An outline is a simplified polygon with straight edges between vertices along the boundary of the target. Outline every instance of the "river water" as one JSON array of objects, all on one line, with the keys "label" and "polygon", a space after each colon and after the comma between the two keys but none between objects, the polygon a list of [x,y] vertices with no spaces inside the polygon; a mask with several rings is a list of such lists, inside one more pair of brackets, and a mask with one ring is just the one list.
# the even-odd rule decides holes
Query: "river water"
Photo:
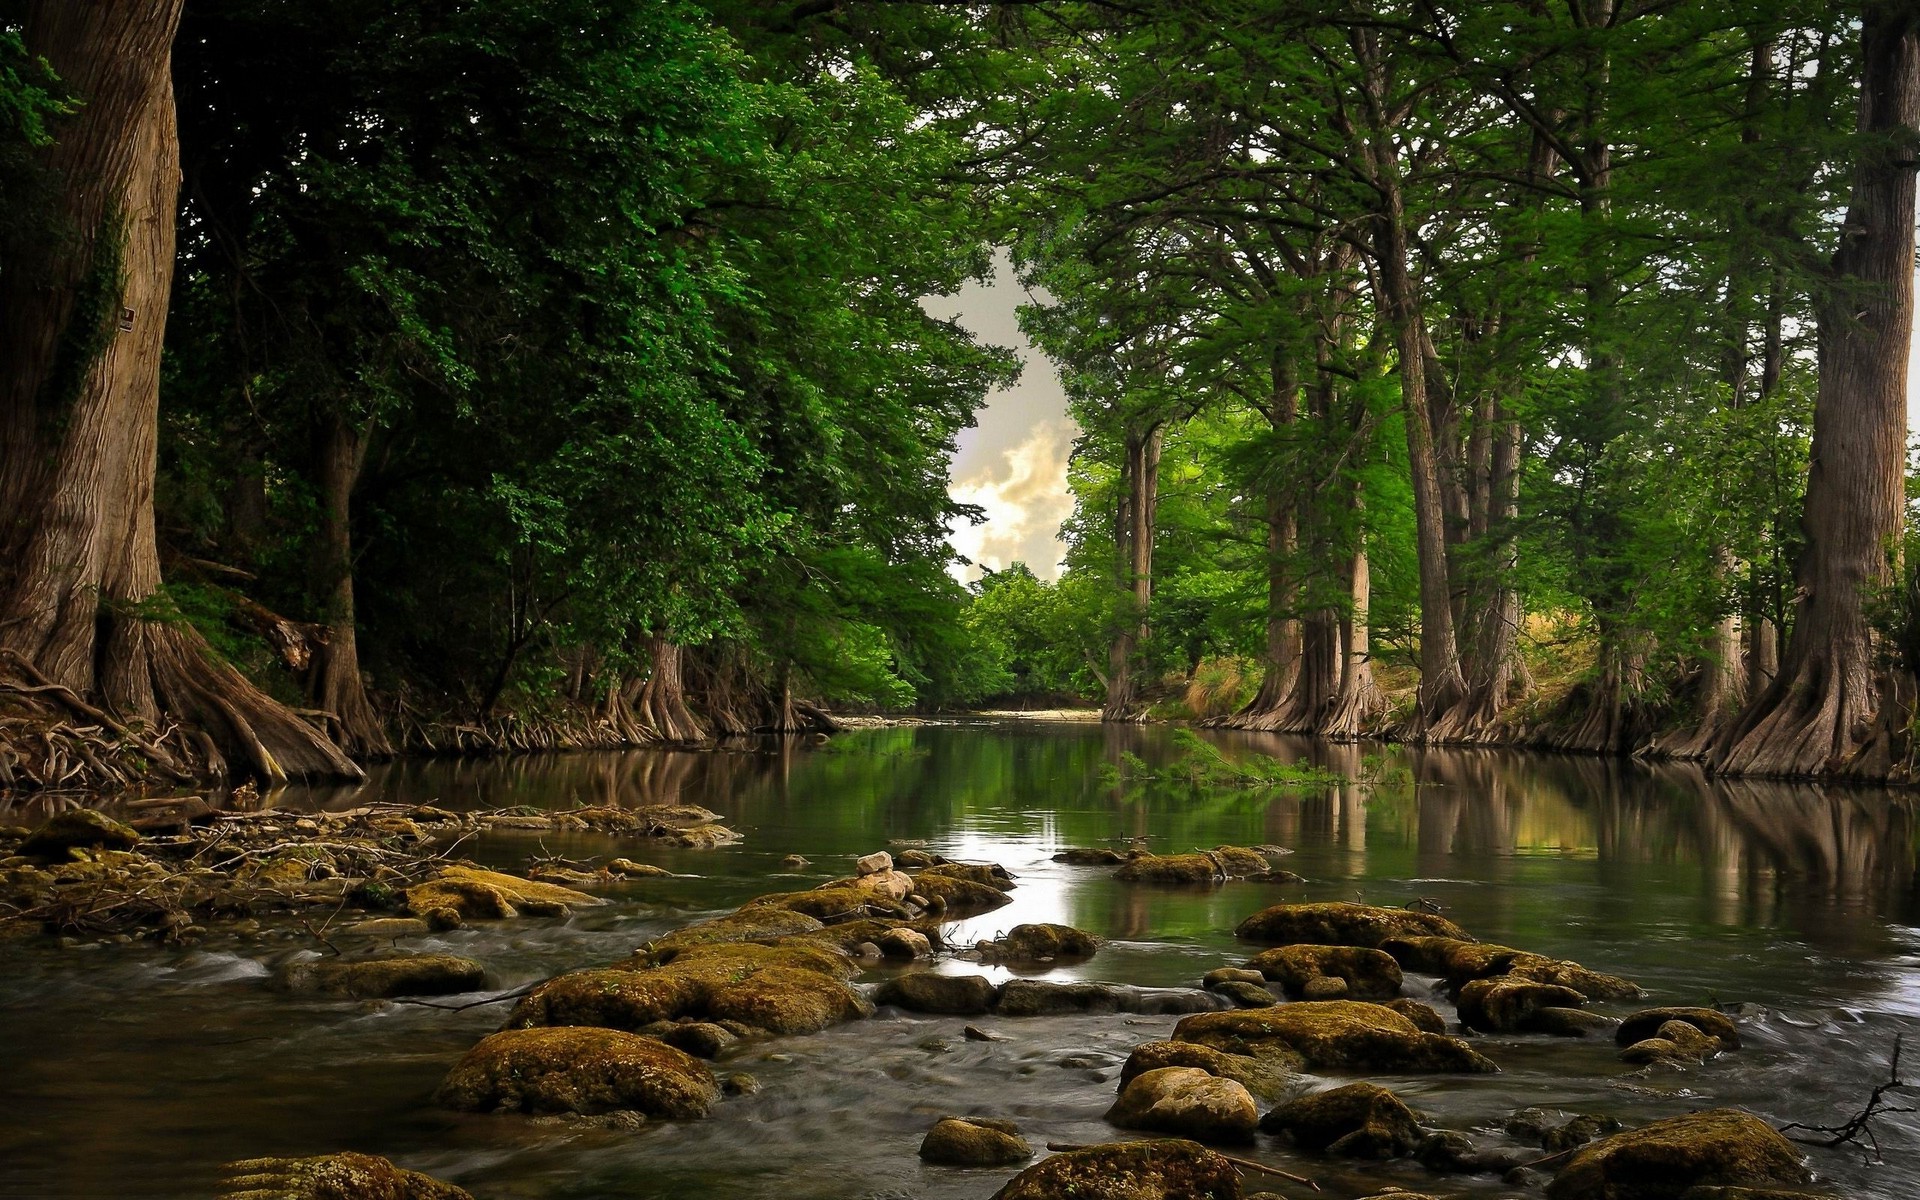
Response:
[{"label": "river water", "polygon": [[[1230,932],[1241,917],[1278,901],[1348,899],[1395,905],[1430,897],[1475,935],[1637,979],[1660,1004],[1745,1004],[1745,1048],[1685,1074],[1633,1075],[1608,1044],[1520,1035],[1478,1038],[1498,1076],[1380,1078],[1440,1128],[1466,1130],[1491,1148],[1508,1113],[1530,1105],[1643,1121],[1716,1104],[1742,1105],[1775,1121],[1840,1122],[1884,1079],[1895,1036],[1920,1032],[1920,904],[1915,896],[1915,799],[1895,792],[1710,781],[1691,770],[1536,754],[1316,746],[1274,737],[1221,736],[1228,753],[1307,758],[1372,785],[1261,792],[1116,782],[1109,770],[1124,750],[1158,762],[1175,753],[1167,730],[1050,723],[966,722],[852,732],[828,743],[698,753],[644,752],[389,765],[358,790],[282,793],[281,806],[342,808],[377,800],[462,806],[701,803],[745,836],[742,845],[699,853],[587,835],[494,834],[462,851],[509,869],[544,851],[576,858],[623,854],[686,873],[611,890],[615,903],[570,918],[484,924],[403,944],[480,959],[501,991],[571,968],[617,961],[642,941],[753,897],[846,874],[852,854],[917,843],[956,859],[1001,862],[1019,878],[1013,904],[954,930],[962,942],[1029,920],[1071,923],[1108,939],[1096,958],[1046,975],[1181,987],[1252,952]],[[370,1151],[467,1186],[481,1199],[985,1200],[1012,1171],[926,1167],[914,1152],[933,1119],[951,1113],[1012,1117],[1034,1143],[1114,1140],[1101,1118],[1128,1050],[1169,1032],[1175,1017],[972,1018],[1003,1040],[965,1041],[961,1019],[889,1013],[818,1035],[739,1046],[722,1069],[754,1074],[763,1090],[723,1102],[711,1119],[624,1131],[438,1111],[428,1098],[447,1067],[505,1017],[506,1005],[448,1009],[284,995],[264,986],[273,966],[313,946],[303,935],[218,936],[185,951],[141,945],[67,949],[0,943],[0,1198],[210,1196],[221,1162],[244,1157]],[[1241,882],[1196,891],[1121,884],[1105,869],[1051,863],[1064,846],[1126,846],[1130,837],[1162,853],[1229,844],[1279,844],[1306,885]],[[1388,1184],[1452,1196],[1538,1196],[1490,1177],[1435,1177],[1413,1163],[1343,1166],[1265,1138],[1248,1155],[1321,1179],[1328,1197],[1366,1195]],[[1823,1180],[1849,1198],[1920,1196],[1920,1122],[1901,1114],[1878,1123],[1884,1163],[1854,1148],[1809,1151]],[[797,852],[817,865],[792,873],[780,861]]]}]

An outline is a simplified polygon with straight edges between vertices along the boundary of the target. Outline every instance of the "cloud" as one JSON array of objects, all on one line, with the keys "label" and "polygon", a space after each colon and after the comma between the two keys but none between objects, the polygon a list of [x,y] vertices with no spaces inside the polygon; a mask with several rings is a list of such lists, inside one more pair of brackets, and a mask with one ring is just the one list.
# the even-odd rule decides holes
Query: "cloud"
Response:
[{"label": "cloud", "polygon": [[[961,554],[979,566],[998,570],[1022,560],[1041,578],[1057,579],[1065,547],[1058,537],[1060,524],[1072,513],[1073,500],[1067,486],[1067,467],[1075,430],[1070,420],[1060,419],[1037,422],[1024,439],[1002,453],[1000,462],[988,464],[955,481],[950,490],[956,500],[982,507],[987,519],[982,525],[961,525],[951,531],[949,541]],[[978,569],[955,566],[962,578],[978,577]]]}]

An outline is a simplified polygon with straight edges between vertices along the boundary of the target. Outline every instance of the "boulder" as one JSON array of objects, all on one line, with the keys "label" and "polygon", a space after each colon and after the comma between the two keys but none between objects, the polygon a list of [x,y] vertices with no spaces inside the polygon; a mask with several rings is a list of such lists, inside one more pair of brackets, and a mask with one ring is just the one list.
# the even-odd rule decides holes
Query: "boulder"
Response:
[{"label": "boulder", "polygon": [[1497,1071],[1495,1065],[1459,1039],[1421,1031],[1412,1021],[1380,1005],[1351,1001],[1307,1001],[1262,1008],[1186,1016],[1175,1028],[1173,1039],[1199,1043],[1225,1052],[1273,1059],[1295,1069],[1376,1071],[1396,1073]]},{"label": "boulder", "polygon": [[1003,1016],[1042,1016],[1081,1013],[1115,1013],[1120,1012],[1162,1014],[1213,1012],[1221,1008],[1226,1002],[1210,993],[1195,989],[1137,987],[1128,985],[1088,982],[1059,983],[1027,979],[1013,979],[1004,984],[993,1012]]},{"label": "boulder", "polygon": [[303,959],[283,966],[276,977],[276,983],[285,990],[347,996],[359,999],[371,999],[413,995],[439,995],[475,991],[485,984],[485,967],[473,960],[449,955],[425,954],[361,960],[344,960],[336,958]]},{"label": "boulder", "polygon": [[1569,960],[1555,959],[1502,946],[1449,935],[1408,935],[1391,938],[1380,947],[1392,955],[1406,971],[1443,976],[1455,990],[1476,979],[1507,975],[1547,985],[1567,987],[1582,993],[1590,1000],[1632,1000],[1644,994],[1636,984],[1619,977],[1596,972]]},{"label": "boulder", "polygon": [[1235,935],[1245,940],[1278,944],[1357,946],[1378,949],[1391,938],[1433,936],[1471,942],[1465,931],[1444,918],[1430,913],[1347,902],[1323,902],[1271,906],[1243,920],[1236,928]]},{"label": "boulder", "polygon": [[474,1200],[469,1192],[416,1171],[402,1169],[383,1157],[347,1152],[307,1158],[263,1158],[230,1162],[223,1167],[222,1200]]},{"label": "boulder", "polygon": [[1006,893],[998,888],[966,878],[924,871],[912,878],[913,891],[930,901],[943,904],[948,914],[955,917],[976,915],[994,910],[1011,902]]},{"label": "boulder", "polygon": [[1410,1155],[1425,1137],[1413,1112],[1388,1089],[1370,1083],[1358,1082],[1290,1101],[1269,1111],[1260,1121],[1260,1130],[1272,1133],[1286,1132],[1302,1147],[1345,1157],[1385,1159]]},{"label": "boulder", "polygon": [[1231,1160],[1192,1141],[1170,1139],[1098,1145],[1056,1154],[1023,1171],[995,1193],[993,1200],[1241,1200],[1239,1175]]},{"label": "boulder", "polygon": [[953,1015],[981,1015],[991,1011],[999,989],[984,976],[941,974],[929,971],[917,971],[885,981],[873,994],[873,1002],[921,1013]]},{"label": "boulder", "polygon": [[1565,1037],[1610,1036],[1619,1024],[1619,1019],[1577,1008],[1543,1007],[1532,1014],[1526,1025],[1527,1031]]},{"label": "boulder", "polygon": [[1070,926],[1047,923],[1019,924],[996,940],[979,943],[978,948],[988,960],[1008,962],[1034,962],[1062,958],[1086,958],[1096,953],[1098,942],[1092,934]]},{"label": "boulder", "polygon": [[1812,1178],[1795,1147],[1767,1123],[1750,1114],[1730,1109],[1715,1109],[1657,1121],[1639,1129],[1613,1134],[1573,1154],[1546,1190],[1549,1200],[1678,1200],[1696,1186],[1751,1187],[1790,1187],[1807,1183]]},{"label": "boulder", "polygon": [[899,868],[910,871],[920,870],[947,862],[942,855],[923,849],[907,849],[895,857],[896,864]]},{"label": "boulder", "polygon": [[1212,989],[1220,984],[1228,982],[1241,982],[1264,985],[1266,978],[1260,971],[1245,968],[1223,967],[1208,971],[1202,979],[1202,987]]},{"label": "boulder", "polygon": [[1242,1084],[1198,1068],[1173,1066],[1149,1070],[1124,1083],[1119,1097],[1104,1118],[1120,1128],[1166,1133],[1208,1142],[1230,1143],[1251,1141],[1259,1119],[1252,1095]]},{"label": "boulder", "polygon": [[1320,978],[1337,978],[1345,984],[1341,994],[1357,999],[1385,999],[1399,995],[1403,980],[1400,966],[1391,956],[1377,949],[1344,945],[1290,944],[1261,952],[1248,961],[1247,967],[1258,971],[1267,979],[1280,983],[1288,996],[1297,999],[1302,998],[1310,981]]},{"label": "boulder", "polygon": [[1435,1008],[1416,1000],[1403,997],[1381,1002],[1382,1006],[1408,1019],[1423,1032],[1442,1034],[1447,1032],[1447,1021]]},{"label": "boulder", "polygon": [[874,889],[837,884],[812,890],[764,895],[751,900],[741,911],[751,908],[766,908],[806,915],[824,923],[835,924],[856,920],[874,918],[908,919],[916,914],[907,905]]},{"label": "boulder", "polygon": [[1461,988],[1457,1000],[1462,1023],[1472,1029],[1488,1032],[1516,1032],[1530,1029],[1533,1017],[1543,1008],[1577,1008],[1586,1002],[1587,997],[1573,989],[1510,976],[1500,976],[1472,981]]},{"label": "boulder", "polygon": [[896,960],[909,961],[930,957],[932,953],[931,942],[926,935],[910,927],[901,926],[886,930],[876,938],[874,943],[885,957]]},{"label": "boulder", "polygon": [[426,881],[403,890],[408,911],[414,916],[427,917],[436,910],[451,909],[465,919],[504,919],[524,914],[538,916],[565,916],[572,908],[605,904],[605,900],[565,887],[468,867],[448,866]]},{"label": "boulder", "polygon": [[1012,891],[1016,886],[1011,874],[1000,864],[943,862],[922,870],[920,875],[947,878],[958,878],[1002,891]]},{"label": "boulder", "polygon": [[676,930],[647,944],[645,954],[657,961],[668,961],[676,954],[691,947],[720,944],[762,942],[818,931],[824,928],[820,920],[804,914],[767,906],[748,906],[735,912]]},{"label": "boulder", "polygon": [[677,846],[694,849],[711,849],[736,844],[743,839],[737,831],[715,823],[703,823],[682,828],[665,830],[654,834]]},{"label": "boulder", "polygon": [[132,828],[95,810],[82,808],[66,810],[55,815],[31,831],[17,848],[16,854],[45,862],[60,862],[68,859],[72,850],[78,848],[128,850],[142,840],[142,835]]},{"label": "boulder", "polygon": [[891,853],[882,850],[855,859],[856,875],[861,876],[892,873],[894,869],[894,861]]},{"label": "boulder", "polygon": [[1635,1012],[1622,1020],[1615,1032],[1616,1044],[1624,1047],[1657,1035],[1661,1027],[1672,1021],[1683,1022],[1714,1038],[1722,1050],[1740,1049],[1741,1041],[1737,1026],[1731,1017],[1715,1009],[1702,1007],[1656,1007]]},{"label": "boulder", "polygon": [[1235,1007],[1244,1008],[1264,1007],[1278,1003],[1278,998],[1264,985],[1230,980],[1221,982],[1208,990],[1231,1001]]},{"label": "boulder", "polygon": [[1229,877],[1217,860],[1204,853],[1169,855],[1142,854],[1129,860],[1115,872],[1114,878],[1126,882],[1173,885],[1207,885],[1219,883]]},{"label": "boulder", "polygon": [[919,1150],[920,1159],[934,1164],[967,1167],[985,1167],[1004,1166],[1027,1161],[1034,1156],[1034,1151],[1012,1122],[985,1118],[947,1117],[937,1122],[924,1138]]},{"label": "boulder", "polygon": [[565,1028],[509,1029],[493,1034],[471,1049],[448,1074],[435,1094],[437,1102],[460,1111],[501,1111],[598,1113],[632,1110],[650,1117],[689,1118],[705,1116],[719,1097],[719,1086],[708,1068],[694,1057],[654,1039],[610,1029],[573,1027]]},{"label": "boulder", "polygon": [[623,857],[619,857],[607,862],[604,869],[609,873],[626,878],[634,878],[647,877],[652,878],[673,876],[673,872],[655,865],[639,863]]},{"label": "boulder", "polygon": [[1118,865],[1128,861],[1128,855],[1106,848],[1071,848],[1052,855],[1052,861],[1070,865],[1093,866]]},{"label": "boulder", "polygon": [[432,931],[433,927],[427,920],[416,918],[385,917],[368,919],[352,923],[340,932],[345,935],[379,939],[395,939],[403,937],[422,936]]},{"label": "boulder", "polygon": [[1254,1057],[1228,1053],[1195,1043],[1174,1041],[1153,1041],[1136,1046],[1122,1067],[1120,1081],[1123,1087],[1134,1078],[1149,1071],[1167,1067],[1192,1067],[1240,1084],[1256,1096],[1271,1097],[1283,1094],[1293,1077],[1289,1071],[1275,1068],[1270,1062]]}]

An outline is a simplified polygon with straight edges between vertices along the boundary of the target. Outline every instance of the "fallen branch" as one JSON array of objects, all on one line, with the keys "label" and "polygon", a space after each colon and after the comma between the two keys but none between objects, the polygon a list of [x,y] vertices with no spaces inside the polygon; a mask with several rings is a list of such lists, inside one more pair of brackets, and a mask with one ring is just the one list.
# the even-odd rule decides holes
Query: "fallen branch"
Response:
[{"label": "fallen branch", "polygon": [[[1887,1115],[1915,1113],[1920,1108],[1895,1106],[1886,1102],[1886,1093],[1910,1087],[1900,1077],[1900,1061],[1903,1048],[1903,1035],[1895,1035],[1887,1081],[1874,1087],[1862,1109],[1846,1122],[1836,1126],[1809,1125],[1795,1121],[1781,1127],[1779,1132],[1789,1135],[1791,1140],[1808,1145],[1831,1149],[1863,1139],[1872,1149],[1874,1162],[1885,1161],[1871,1125],[1876,1118]],[[1793,1137],[1789,1132],[1796,1129],[1824,1137]]]}]

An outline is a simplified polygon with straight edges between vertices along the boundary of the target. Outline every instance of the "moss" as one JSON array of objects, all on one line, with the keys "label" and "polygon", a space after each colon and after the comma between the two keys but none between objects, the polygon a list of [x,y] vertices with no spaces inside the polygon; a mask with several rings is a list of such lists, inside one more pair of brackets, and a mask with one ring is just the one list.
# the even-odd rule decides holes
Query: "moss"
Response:
[{"label": "moss", "polygon": [[289,990],[349,996],[362,999],[417,995],[437,995],[473,991],[485,985],[485,968],[477,961],[449,955],[421,954],[362,960],[319,959],[298,961],[283,969],[277,982]]},{"label": "moss", "polygon": [[633,1110],[651,1117],[688,1118],[705,1116],[719,1097],[719,1086],[706,1066],[694,1057],[656,1040],[610,1029],[573,1027],[507,1030],[493,1034],[471,1049],[446,1077],[435,1096],[439,1103],[463,1111],[573,1112],[587,1114]]},{"label": "moss", "polygon": [[562,915],[573,907],[601,905],[606,901],[563,887],[469,867],[451,866],[425,882],[405,890],[407,908],[413,915],[424,917],[436,909],[452,909],[468,920],[509,918],[524,912],[533,915]]},{"label": "moss", "polygon": [[1362,1081],[1300,1098],[1274,1108],[1259,1122],[1262,1132],[1286,1132],[1302,1147],[1346,1157],[1384,1159],[1412,1154],[1424,1136],[1414,1113],[1388,1089]]},{"label": "moss", "polygon": [[919,876],[962,879],[1002,891],[1011,891],[1015,886],[1012,876],[1006,869],[998,864],[945,862],[923,869]]},{"label": "moss", "polygon": [[717,944],[768,941],[784,937],[812,932],[823,928],[820,920],[805,914],[774,907],[756,905],[675,931],[647,944],[646,953],[657,961],[668,961],[676,954],[690,947]]},{"label": "moss", "polygon": [[1200,1068],[1173,1066],[1143,1072],[1123,1084],[1119,1098],[1104,1116],[1107,1121],[1122,1128],[1173,1134],[1221,1144],[1252,1141],[1258,1122],[1258,1113],[1249,1090],[1234,1080],[1222,1078]]},{"label": "moss", "polygon": [[1737,1026],[1731,1017],[1715,1009],[1698,1007],[1657,1007],[1636,1012],[1623,1019],[1615,1033],[1616,1045],[1625,1046],[1656,1036],[1662,1026],[1671,1021],[1681,1021],[1717,1040],[1720,1050],[1734,1050],[1742,1046]]},{"label": "moss", "polygon": [[1471,938],[1459,926],[1434,914],[1347,902],[1327,902],[1277,905],[1245,918],[1234,931],[1238,938],[1277,944],[1302,944],[1356,946],[1378,949],[1390,938],[1436,936],[1471,942]]},{"label": "moss", "polygon": [[992,942],[982,943],[980,948],[989,959],[997,961],[1032,962],[1049,959],[1090,957],[1096,953],[1098,943],[1094,935],[1074,927],[1049,923],[1029,923],[1019,925]]},{"label": "moss", "polygon": [[1461,1020],[1468,1028],[1490,1032],[1515,1032],[1529,1029],[1535,1015],[1545,1008],[1578,1008],[1586,1002],[1586,995],[1566,987],[1541,983],[1513,976],[1501,976],[1469,982],[1459,991],[1458,1004]]},{"label": "moss", "polygon": [[130,827],[92,809],[73,809],[59,813],[33,830],[18,847],[19,855],[47,862],[61,862],[68,858],[71,850],[77,848],[103,848],[126,851],[142,840],[141,835]]},{"label": "moss", "polygon": [[1716,1109],[1658,1121],[1639,1129],[1612,1135],[1574,1154],[1547,1188],[1549,1200],[1677,1200],[1695,1186],[1788,1187],[1808,1182],[1811,1177],[1792,1144],[1758,1117],[1737,1110]]},{"label": "moss", "polygon": [[1033,1157],[1035,1151],[1010,1122],[979,1118],[948,1117],[937,1122],[924,1139],[919,1150],[919,1158],[928,1162],[943,1165],[976,1167],[1003,1166],[1026,1161]]},{"label": "moss", "polygon": [[821,922],[831,924],[864,918],[889,917],[905,920],[915,915],[906,905],[871,889],[845,885],[827,887],[806,891],[772,894],[752,899],[742,911],[753,908],[768,908],[807,915]]},{"label": "moss", "polygon": [[1420,1031],[1410,1020],[1380,1005],[1339,1000],[1285,1004],[1272,1007],[1192,1015],[1183,1019],[1175,1028],[1174,1040],[1194,1042],[1230,1053],[1247,1055],[1319,1069],[1403,1072],[1492,1072],[1498,1068],[1459,1039]]},{"label": "moss", "polygon": [[1305,995],[1308,983],[1317,978],[1338,978],[1346,983],[1347,994],[1356,999],[1382,999],[1398,996],[1404,980],[1400,967],[1391,956],[1380,950],[1362,947],[1296,944],[1278,947],[1256,954],[1246,965],[1267,979],[1280,983],[1288,996],[1297,999]]},{"label": "moss", "polygon": [[420,1173],[400,1168],[385,1158],[355,1153],[342,1153],[302,1159],[266,1158],[232,1162],[223,1167],[223,1200],[474,1200],[468,1191]]},{"label": "moss", "polygon": [[1256,1095],[1270,1098],[1282,1094],[1294,1077],[1292,1072],[1260,1058],[1229,1053],[1196,1043],[1167,1040],[1145,1043],[1135,1048],[1122,1068],[1119,1080],[1123,1086],[1139,1075],[1151,1070],[1176,1066],[1197,1068],[1219,1077],[1235,1081]]},{"label": "moss", "polygon": [[1505,974],[1541,984],[1571,988],[1591,1000],[1631,1000],[1642,996],[1642,990],[1633,981],[1591,970],[1578,963],[1535,954],[1510,947],[1445,936],[1409,936],[1390,939],[1381,946],[1407,970],[1442,976],[1457,990],[1471,981]]},{"label": "moss", "polygon": [[874,994],[874,1002],[920,1013],[954,1015],[980,1015],[991,1011],[998,994],[998,988],[984,976],[942,974],[929,971],[916,971],[896,977],[881,984]]},{"label": "moss", "polygon": [[1194,1142],[1169,1138],[1165,1140],[1105,1144],[1057,1154],[1020,1173],[994,1195],[993,1200],[1232,1200],[1240,1200],[1239,1175],[1229,1159]]},{"label": "moss", "polygon": [[1230,877],[1220,862],[1205,853],[1169,855],[1146,854],[1131,859],[1115,872],[1114,879],[1126,882],[1172,885],[1212,885]]},{"label": "moss", "polygon": [[926,871],[912,877],[912,892],[929,900],[944,904],[948,917],[975,915],[995,910],[1011,902],[1004,891],[979,881]]},{"label": "moss", "polygon": [[1408,1019],[1423,1032],[1443,1034],[1447,1031],[1447,1023],[1444,1017],[1433,1007],[1413,999],[1403,997],[1382,1002],[1382,1006]]},{"label": "moss", "polygon": [[705,1013],[716,1020],[735,1021],[775,1034],[789,1035],[816,1032],[827,1027],[871,1015],[872,1005],[843,984],[813,971],[770,966],[733,981],[710,987],[705,998]]}]

